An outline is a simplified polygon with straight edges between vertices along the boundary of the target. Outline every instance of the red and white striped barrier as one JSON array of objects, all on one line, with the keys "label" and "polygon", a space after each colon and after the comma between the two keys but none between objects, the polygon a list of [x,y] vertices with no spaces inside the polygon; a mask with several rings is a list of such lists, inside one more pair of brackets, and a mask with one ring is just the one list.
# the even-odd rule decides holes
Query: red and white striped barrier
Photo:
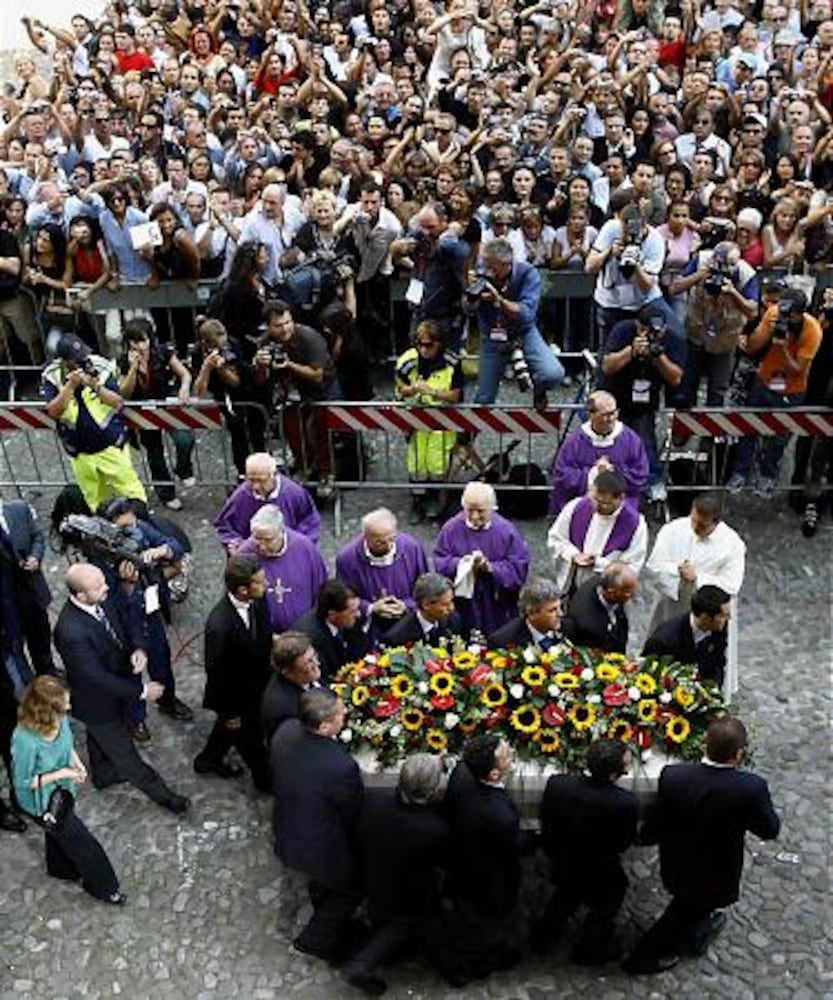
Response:
[{"label": "red and white striped barrier", "polygon": [[366,431],[373,430],[389,432],[437,431],[456,431],[470,433],[487,432],[518,435],[549,433],[557,433],[561,423],[561,412],[556,409],[540,412],[530,409],[499,409],[487,407],[461,408],[448,407],[372,406],[355,405],[351,406],[327,405],[325,409],[326,428],[331,431]]},{"label": "red and white striped barrier", "polygon": [[833,411],[792,409],[784,410],[762,410],[750,409],[728,410],[704,409],[687,411],[676,411],[673,420],[672,433],[675,437],[686,435],[747,437],[752,436],[784,436],[794,434],[801,436],[826,437],[833,436]]},{"label": "red and white striped barrier", "polygon": [[[142,430],[215,430],[224,428],[220,409],[216,404],[200,405],[165,405],[156,404],[147,406],[126,406],[122,412],[130,426]],[[54,430],[55,422],[46,412],[44,402],[0,404],[0,431],[19,431]]]}]

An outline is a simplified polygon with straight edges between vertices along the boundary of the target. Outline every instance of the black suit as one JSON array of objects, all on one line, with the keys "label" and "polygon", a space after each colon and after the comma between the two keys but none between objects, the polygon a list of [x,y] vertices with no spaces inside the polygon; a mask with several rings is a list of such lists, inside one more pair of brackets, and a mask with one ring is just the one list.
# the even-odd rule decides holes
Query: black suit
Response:
[{"label": "black suit", "polygon": [[102,606],[115,636],[101,622],[68,599],[59,615],[54,634],[56,648],[63,661],[71,691],[73,715],[85,724],[92,782],[96,788],[103,788],[120,781],[128,781],[161,805],[171,809],[179,798],[165,783],[159,774],[142,759],[136,749],[125,720],[126,705],[141,694],[142,682],[139,676],[132,673],[129,654],[140,645],[135,641],[136,634],[120,616],[115,602],[107,601]]},{"label": "black suit", "polygon": [[[252,773],[253,780],[259,789],[267,791],[271,789],[267,752],[260,720],[261,699],[269,677],[272,639],[267,608],[263,600],[254,600],[249,603],[249,627],[226,595],[214,607],[208,617],[205,629],[205,655],[206,683],[203,706],[217,712],[217,719],[205,746],[194,762],[198,770],[222,764],[230,746],[236,746]],[[240,719],[240,728],[228,728],[228,721]]]},{"label": "black suit", "polygon": [[622,605],[614,605],[610,615],[600,599],[598,592],[598,577],[594,576],[584,582],[575,592],[570,602],[567,616],[563,620],[562,627],[564,632],[572,642],[578,645],[601,649],[608,652],[625,653],[627,644],[629,627],[627,616]]},{"label": "black suit", "polygon": [[698,643],[695,643],[689,611],[661,623],[646,641],[643,651],[643,656],[654,655],[659,657],[668,655],[685,664],[695,664],[702,679],[712,680],[722,686],[725,671],[726,661],[727,634],[725,629],[718,632],[712,632]]},{"label": "black suit", "polygon": [[[393,646],[416,642],[425,640],[425,635],[416,613],[412,612],[405,615],[390,628],[381,640],[384,645]],[[465,636],[461,617],[457,612],[453,612],[447,619],[436,626],[438,630],[436,641],[446,640],[455,635]]]},{"label": "black suit", "polygon": [[606,959],[616,913],[625,895],[627,880],[620,862],[620,854],[637,839],[638,801],[635,795],[608,781],[599,781],[585,775],[566,774],[550,777],[543,796],[540,809],[542,846],[550,861],[552,878],[557,889],[536,929],[549,944],[555,942],[569,917],[583,900],[589,910],[573,953],[574,959],[582,963],[602,962]]},{"label": "black suit", "polygon": [[325,620],[318,615],[314,607],[298,618],[291,627],[307,635],[312,645],[318,654],[322,676],[322,681],[326,682],[334,679],[339,669],[346,664],[359,660],[368,650],[368,636],[359,626],[340,632],[338,636],[333,635]]},{"label": "black suit", "polygon": [[766,841],[777,838],[781,822],[774,810],[766,782],[757,775],[731,767],[719,767],[704,763],[667,765],[660,774],[656,807],[643,832],[644,842],[659,841],[662,881],[673,898],[667,909],[639,943],[625,965],[635,972],[660,956],[674,953],[696,942],[698,934],[714,909],[732,904],[738,899],[743,863],[744,836],[747,831]]},{"label": "black suit", "polygon": [[[525,647],[535,642],[528,624],[525,618],[519,617],[508,622],[498,629],[488,637],[488,645],[492,648]],[[557,631],[552,637],[552,643],[570,642],[566,636]]]},{"label": "black suit", "polygon": [[358,872],[353,840],[363,796],[363,788],[358,766],[341,743],[306,730],[297,719],[289,719],[276,731],[271,744],[272,777],[275,797],[273,817],[276,852],[286,866],[309,876],[313,884],[315,912],[296,942],[302,949],[324,957],[331,956],[336,949],[347,921],[358,902]]},{"label": "black suit", "polygon": [[267,744],[271,743],[272,737],[279,726],[288,719],[298,717],[298,702],[303,689],[282,675],[273,674],[265,688],[261,702],[261,722]]}]

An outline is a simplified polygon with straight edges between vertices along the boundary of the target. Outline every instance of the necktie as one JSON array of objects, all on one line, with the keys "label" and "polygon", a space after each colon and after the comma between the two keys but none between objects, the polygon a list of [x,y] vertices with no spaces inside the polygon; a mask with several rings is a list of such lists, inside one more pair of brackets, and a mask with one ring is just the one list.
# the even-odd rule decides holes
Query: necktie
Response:
[{"label": "necktie", "polygon": [[96,617],[101,623],[109,636],[117,645],[121,646],[122,643],[112,624],[106,614],[104,608],[99,605],[96,605]]},{"label": "necktie", "polygon": [[545,634],[541,639],[539,643],[540,648],[545,652],[551,649],[555,644],[556,640],[549,634]]},{"label": "necktie", "polygon": [[440,642],[440,630],[438,625],[433,625],[426,634],[425,640],[428,645],[435,646]]}]

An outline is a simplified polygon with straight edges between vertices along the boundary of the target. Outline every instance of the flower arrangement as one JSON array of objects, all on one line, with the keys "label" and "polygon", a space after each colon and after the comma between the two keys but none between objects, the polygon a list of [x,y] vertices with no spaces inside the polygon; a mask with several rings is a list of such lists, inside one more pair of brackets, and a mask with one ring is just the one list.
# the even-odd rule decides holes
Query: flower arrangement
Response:
[{"label": "flower arrangement", "polygon": [[390,766],[416,750],[457,753],[472,735],[492,730],[506,737],[522,757],[547,760],[562,768],[582,768],[588,744],[602,735],[623,740],[638,754],[655,745],[688,759],[701,756],[708,719],[726,708],[717,684],[697,679],[696,667],[660,658],[641,659],[561,644],[545,652],[537,647],[493,649],[456,639],[446,647],[431,648],[421,643],[376,652],[342,668],[333,686],[345,700],[349,716],[341,738],[354,749],[369,745],[381,766]]}]

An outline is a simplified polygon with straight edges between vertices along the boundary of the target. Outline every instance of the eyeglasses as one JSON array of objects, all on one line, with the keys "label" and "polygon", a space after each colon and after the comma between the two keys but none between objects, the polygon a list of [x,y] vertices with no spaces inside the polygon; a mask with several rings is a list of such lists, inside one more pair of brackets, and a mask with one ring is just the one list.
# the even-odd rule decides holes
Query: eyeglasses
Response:
[{"label": "eyeglasses", "polygon": [[109,116],[107,117],[97,117],[93,120],[97,123],[104,122],[108,122],[111,120]]},{"label": "eyeglasses", "polygon": [[415,342],[415,346],[419,349],[430,349],[438,345],[439,342],[435,341],[425,340],[419,340]]}]

